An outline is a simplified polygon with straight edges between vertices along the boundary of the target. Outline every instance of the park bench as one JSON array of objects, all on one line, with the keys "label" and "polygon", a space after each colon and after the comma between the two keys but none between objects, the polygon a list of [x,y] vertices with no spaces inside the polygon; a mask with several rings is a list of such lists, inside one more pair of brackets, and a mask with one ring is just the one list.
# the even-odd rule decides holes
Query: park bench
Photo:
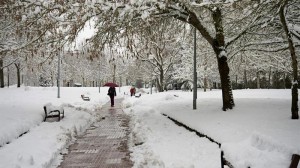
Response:
[{"label": "park bench", "polygon": [[53,118],[57,117],[59,122],[61,118],[64,118],[64,111],[63,107],[59,106],[58,108],[58,106],[54,106],[50,103],[49,103],[45,105],[44,105],[43,109],[44,107],[45,116],[44,120],[45,122],[47,118]]},{"label": "park bench", "polygon": [[82,95],[81,94],[81,98],[85,101],[90,101],[90,98],[86,96]]},{"label": "park bench", "polygon": [[141,97],[141,93],[140,92],[139,94],[134,96],[137,98]]}]

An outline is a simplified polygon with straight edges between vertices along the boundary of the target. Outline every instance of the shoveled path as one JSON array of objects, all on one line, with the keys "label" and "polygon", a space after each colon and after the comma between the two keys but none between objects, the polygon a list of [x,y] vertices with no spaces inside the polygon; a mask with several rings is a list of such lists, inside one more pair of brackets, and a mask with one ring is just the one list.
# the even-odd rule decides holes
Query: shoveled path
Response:
[{"label": "shoveled path", "polygon": [[89,128],[83,136],[78,137],[76,142],[69,147],[69,153],[65,155],[63,161],[58,168],[130,168],[133,164],[129,157],[130,153],[128,149],[127,143],[129,131],[129,118],[123,111],[120,105],[122,100],[116,98],[115,103],[115,107],[110,107],[110,104],[105,104],[99,112],[101,116],[105,116],[100,119]]}]

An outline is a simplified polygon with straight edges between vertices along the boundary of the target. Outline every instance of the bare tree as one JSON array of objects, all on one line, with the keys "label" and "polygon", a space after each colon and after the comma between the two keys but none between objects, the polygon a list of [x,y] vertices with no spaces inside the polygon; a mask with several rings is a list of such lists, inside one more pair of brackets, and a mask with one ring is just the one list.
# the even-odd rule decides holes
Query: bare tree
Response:
[{"label": "bare tree", "polygon": [[[256,24],[258,20],[266,15],[265,8],[271,3],[268,1],[264,2],[252,1],[237,1],[230,3],[227,1],[209,1],[209,3],[203,3],[203,1],[187,1],[183,0],[161,1],[154,1],[150,0],[140,1],[121,1],[117,0],[107,1],[91,1],[87,2],[79,0],[67,1],[57,1],[53,0],[45,2],[30,2],[24,1],[17,3],[11,0],[7,0],[5,7],[16,13],[16,16],[22,16],[17,27],[33,30],[28,35],[28,39],[24,46],[31,44],[47,35],[49,39],[57,40],[61,43],[64,41],[70,41],[74,40],[79,31],[84,27],[86,22],[94,19],[97,30],[95,36],[90,39],[90,42],[94,43],[94,48],[101,48],[106,44],[112,44],[116,42],[119,37],[136,30],[145,28],[154,21],[159,18],[166,17],[172,17],[186,23],[193,25],[200,33],[209,44],[213,51],[217,64],[222,88],[223,106],[222,110],[233,109],[234,103],[229,74],[228,55],[228,51],[232,45],[238,41],[252,26]],[[59,43],[52,43],[57,45]]]},{"label": "bare tree", "polygon": [[157,86],[159,92],[162,92],[166,88],[168,76],[173,65],[179,61],[180,57],[180,50],[182,50],[180,46],[181,41],[181,37],[178,35],[182,29],[179,28],[178,24],[174,24],[171,19],[160,19],[153,23],[148,27],[136,34],[138,37],[130,39],[131,46],[129,46],[135,57],[144,62],[148,64],[147,68],[148,67],[152,73],[153,77],[155,77]]},{"label": "bare tree", "polygon": [[287,39],[288,41],[288,46],[291,57],[292,63],[293,74],[292,91],[292,104],[291,111],[292,115],[291,118],[294,119],[299,119],[298,110],[299,110],[298,105],[298,66],[296,53],[292,35],[290,28],[288,26],[286,15],[286,11],[288,7],[288,4],[289,0],[282,0],[280,5],[279,12],[280,20]]},{"label": "bare tree", "polygon": [[[291,102],[292,119],[299,119],[298,110],[298,66],[296,53],[297,53],[296,47],[300,47],[297,43],[293,41],[300,41],[300,33],[298,28],[299,26],[299,1],[293,0],[274,0],[268,2],[269,6],[266,6],[265,11],[267,11],[266,15],[258,20],[246,33],[247,39],[237,47],[240,48],[236,51],[241,51],[244,53],[248,53],[249,57],[252,61],[247,63],[249,65],[253,64],[257,66],[260,66],[259,69],[265,71],[269,71],[269,84],[270,82],[271,70],[280,71],[285,79],[286,73],[291,73],[293,77],[292,86],[292,104]],[[290,53],[290,60],[285,57]],[[239,53],[235,51],[234,55]]]}]

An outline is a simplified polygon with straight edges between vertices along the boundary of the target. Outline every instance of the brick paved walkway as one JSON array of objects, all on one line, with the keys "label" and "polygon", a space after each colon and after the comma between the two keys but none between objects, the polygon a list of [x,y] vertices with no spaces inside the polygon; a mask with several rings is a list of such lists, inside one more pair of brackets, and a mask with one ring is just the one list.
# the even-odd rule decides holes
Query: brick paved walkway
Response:
[{"label": "brick paved walkway", "polygon": [[86,131],[85,135],[78,137],[75,143],[69,147],[69,152],[65,157],[64,155],[64,160],[58,168],[130,168],[133,164],[129,158],[129,154],[127,143],[128,135],[130,131],[128,127],[129,122],[129,118],[123,111],[120,106],[121,100],[117,99],[115,103],[116,107],[110,107],[110,104],[107,104],[100,110],[101,116],[106,116],[95,123]]}]

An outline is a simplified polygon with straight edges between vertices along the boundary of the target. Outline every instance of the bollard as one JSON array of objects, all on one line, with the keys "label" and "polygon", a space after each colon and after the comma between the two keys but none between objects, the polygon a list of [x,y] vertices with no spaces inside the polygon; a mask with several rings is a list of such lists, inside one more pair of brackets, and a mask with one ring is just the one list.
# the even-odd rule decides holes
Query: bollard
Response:
[{"label": "bollard", "polygon": [[223,160],[224,153],[225,152],[221,151],[221,168],[224,168],[224,158]]}]

